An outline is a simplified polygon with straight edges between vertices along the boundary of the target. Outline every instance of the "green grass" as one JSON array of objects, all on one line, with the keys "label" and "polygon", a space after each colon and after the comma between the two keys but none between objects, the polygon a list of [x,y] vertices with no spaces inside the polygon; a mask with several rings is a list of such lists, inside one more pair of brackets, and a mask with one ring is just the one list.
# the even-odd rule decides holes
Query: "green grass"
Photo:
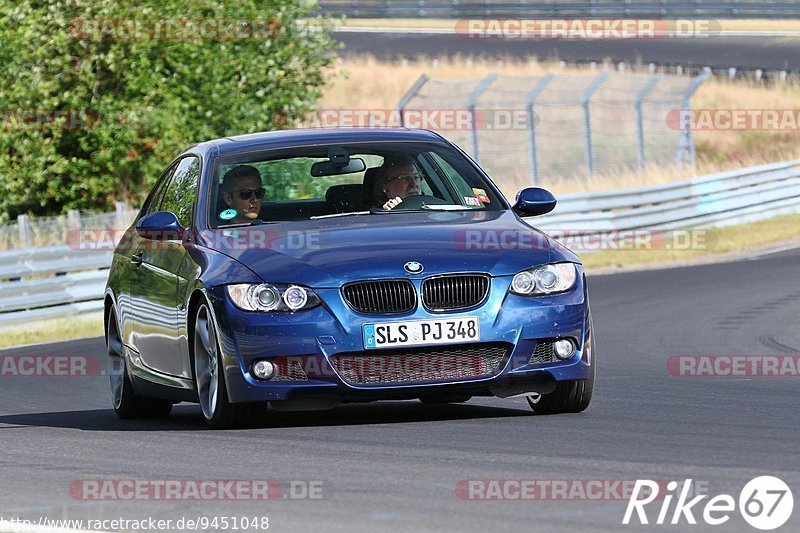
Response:
[{"label": "green grass", "polygon": [[[696,237],[695,241],[700,245],[677,250],[674,244],[670,250],[658,245],[650,249],[632,249],[606,250],[582,254],[578,252],[588,272],[594,269],[613,267],[624,268],[678,262],[688,262],[702,258],[711,258],[718,255],[759,249],[800,240],[800,215],[790,215],[757,222],[713,229],[697,230],[686,230]],[[658,243],[663,241],[653,240]]]},{"label": "green grass", "polygon": [[7,326],[0,328],[0,348],[16,346],[28,344],[54,342],[66,340],[104,336],[103,313],[101,311],[89,313],[73,318],[50,319],[23,325]]}]

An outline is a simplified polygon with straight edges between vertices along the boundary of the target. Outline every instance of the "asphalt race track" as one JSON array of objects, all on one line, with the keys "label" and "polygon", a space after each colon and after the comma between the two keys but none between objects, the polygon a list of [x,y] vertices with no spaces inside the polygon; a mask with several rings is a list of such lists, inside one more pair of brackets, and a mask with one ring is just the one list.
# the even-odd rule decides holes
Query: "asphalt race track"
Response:
[{"label": "asphalt race track", "polygon": [[[604,480],[699,480],[713,494],[732,494],[736,500],[744,483],[759,475],[777,475],[795,489],[795,514],[780,531],[800,531],[800,464],[796,458],[800,434],[800,377],[717,378],[673,376],[665,365],[671,355],[800,354],[800,285],[797,278],[800,250],[790,250],[750,260],[697,267],[590,277],[590,286],[599,354],[599,384],[589,410],[580,415],[533,416],[524,399],[476,399],[462,405],[424,406],[416,401],[346,406],[322,413],[274,413],[261,428],[222,432],[205,430],[198,406],[181,404],[166,421],[119,421],[111,409],[106,377],[0,377],[0,517],[175,519],[203,516],[269,517],[271,531],[619,531],[627,501],[472,501],[458,498],[455,488],[460,479]],[[70,484],[80,479],[255,479],[277,479],[285,489],[291,481],[323,481],[322,499],[251,501],[86,501],[70,496]],[[103,361],[104,347],[101,338],[2,351],[0,355],[91,355]],[[737,513],[716,531],[752,531]],[[710,526],[687,526],[685,522],[669,531],[706,531]],[[661,528],[635,525],[632,532]],[[659,511],[656,506],[649,513],[652,522]]]},{"label": "asphalt race track", "polygon": [[334,32],[334,38],[345,46],[338,53],[343,56],[365,55],[370,54],[382,59],[412,58],[420,56],[431,57],[448,57],[458,55],[467,55],[491,57],[524,57],[535,56],[541,59],[561,59],[569,61],[606,60],[648,63],[760,69],[797,70],[800,66],[800,38],[751,36],[715,36],[707,38],[658,39],[650,40],[607,40],[601,41],[553,40],[467,39],[455,34],[349,32]]}]

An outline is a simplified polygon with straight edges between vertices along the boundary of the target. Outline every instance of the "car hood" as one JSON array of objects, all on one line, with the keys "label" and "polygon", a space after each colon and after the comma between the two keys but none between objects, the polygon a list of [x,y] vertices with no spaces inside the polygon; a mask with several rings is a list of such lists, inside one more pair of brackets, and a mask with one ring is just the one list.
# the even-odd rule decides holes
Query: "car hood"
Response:
[{"label": "car hood", "polygon": [[[347,282],[368,279],[417,277],[456,272],[484,272],[494,276],[515,274],[521,270],[555,260],[578,261],[566,248],[558,247],[543,233],[526,224],[510,210],[485,212],[405,212],[338,217],[236,228],[212,230],[203,236],[204,245],[218,250],[247,266],[265,281],[276,283],[295,283],[315,288],[338,287]],[[404,271],[404,265],[411,261],[421,263],[424,271],[415,275]]]}]

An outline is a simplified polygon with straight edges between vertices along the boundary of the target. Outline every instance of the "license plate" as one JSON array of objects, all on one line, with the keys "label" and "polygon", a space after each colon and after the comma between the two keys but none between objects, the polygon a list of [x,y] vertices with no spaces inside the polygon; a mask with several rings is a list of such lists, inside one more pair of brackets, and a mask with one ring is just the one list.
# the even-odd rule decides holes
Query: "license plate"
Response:
[{"label": "license plate", "polygon": [[450,344],[480,341],[479,321],[477,317],[463,317],[465,318],[442,319],[380,323],[363,325],[363,337],[365,349],[440,344]]}]

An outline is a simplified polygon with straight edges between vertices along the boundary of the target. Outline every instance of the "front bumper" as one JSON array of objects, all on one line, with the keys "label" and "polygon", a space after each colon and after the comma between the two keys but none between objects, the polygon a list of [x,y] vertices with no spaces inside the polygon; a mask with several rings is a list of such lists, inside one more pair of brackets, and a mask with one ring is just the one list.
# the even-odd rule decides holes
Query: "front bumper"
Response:
[{"label": "front bumper", "polygon": [[[232,304],[223,286],[210,288],[207,292],[217,324],[229,399],[234,402],[326,399],[332,403],[414,398],[435,394],[483,395],[504,397],[528,393],[549,393],[559,381],[588,379],[593,361],[590,327],[591,321],[584,276],[581,271],[575,286],[569,292],[547,297],[526,297],[507,293],[512,276],[492,277],[489,296],[479,307],[457,312],[428,312],[421,306],[409,313],[384,317],[361,315],[349,308],[338,289],[315,289],[323,304],[310,310],[294,313],[262,313],[241,311]],[[506,354],[496,370],[487,375],[430,382],[361,385],[346,381],[337,370],[332,358],[345,354],[355,357],[379,355],[383,350],[364,350],[361,326],[366,323],[476,316],[480,322],[481,343],[507,346]],[[311,372],[305,380],[259,380],[250,374],[252,362],[262,359],[278,361],[287,357],[301,359],[320,372]],[[531,356],[538,342],[569,337],[578,346],[575,354],[567,360],[532,364]],[[413,280],[418,291],[421,280]]]}]

